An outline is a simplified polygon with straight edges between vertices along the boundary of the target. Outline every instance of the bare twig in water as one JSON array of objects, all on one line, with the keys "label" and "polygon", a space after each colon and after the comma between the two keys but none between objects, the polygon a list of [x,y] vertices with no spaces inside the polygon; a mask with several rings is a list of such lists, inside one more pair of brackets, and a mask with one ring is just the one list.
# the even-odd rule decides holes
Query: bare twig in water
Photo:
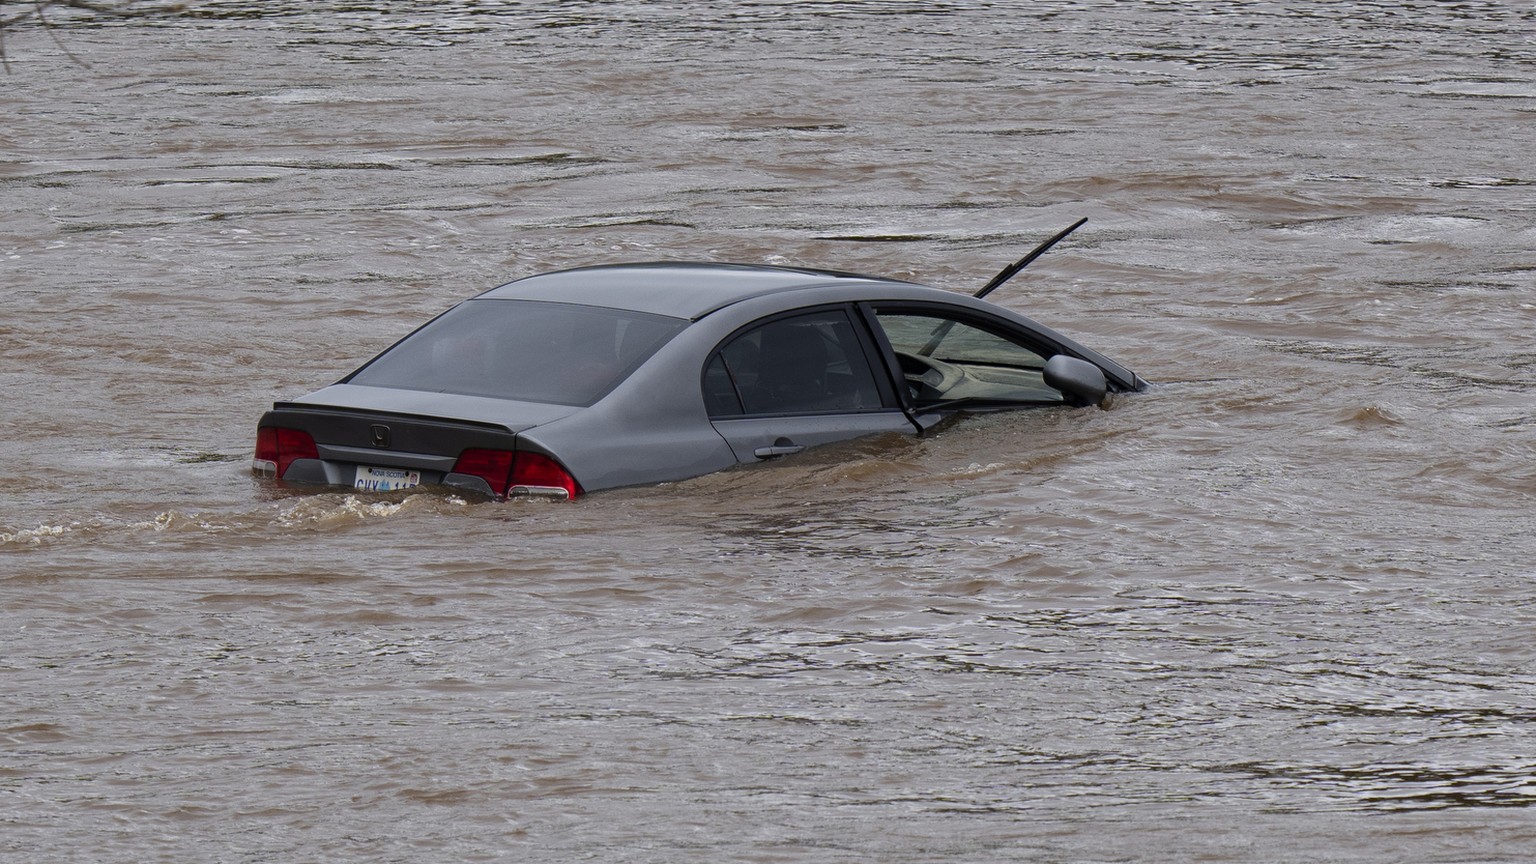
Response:
[{"label": "bare twig in water", "polygon": [[7,30],[28,22],[40,24],[69,59],[81,67],[89,65],[67,49],[56,32],[56,26],[49,16],[50,10],[71,9],[87,13],[91,16],[122,18],[177,12],[185,5],[180,3],[157,3],[151,8],[141,0],[119,0],[115,2],[103,2],[99,0],[22,0],[12,3],[0,0],[0,62],[8,73],[10,69],[9,56],[5,49],[5,38]]}]

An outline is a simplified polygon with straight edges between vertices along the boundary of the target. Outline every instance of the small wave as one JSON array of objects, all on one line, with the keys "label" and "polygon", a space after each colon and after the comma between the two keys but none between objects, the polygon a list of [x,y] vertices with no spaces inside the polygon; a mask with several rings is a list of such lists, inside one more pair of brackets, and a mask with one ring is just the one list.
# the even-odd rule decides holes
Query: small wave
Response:
[{"label": "small wave", "polygon": [[104,536],[162,535],[187,537],[244,533],[269,526],[285,529],[327,527],[353,525],[410,512],[443,512],[460,510],[469,506],[465,498],[449,495],[413,495],[397,500],[372,500],[354,495],[332,496],[305,497],[273,514],[268,510],[218,511],[203,513],[167,509],[147,518],[129,519],[90,519],[23,529],[0,528],[0,549],[26,549],[68,540],[75,542],[97,542]]},{"label": "small wave", "polygon": [[324,527],[359,523],[366,520],[390,517],[402,512],[423,509],[459,508],[468,506],[468,501],[457,496],[440,496],[412,495],[400,500],[367,500],[354,495],[347,495],[338,500],[329,496],[303,499],[278,515],[275,521],[278,526],[288,528]]},{"label": "small wave", "polygon": [[61,536],[72,530],[69,526],[59,525],[44,525],[33,529],[24,529],[13,532],[0,532],[0,547],[14,544],[18,545],[37,546],[48,540]]},{"label": "small wave", "polygon": [[1363,429],[1386,428],[1402,426],[1405,421],[1399,414],[1385,407],[1374,405],[1370,405],[1354,409],[1350,409],[1340,421],[1341,425]]}]

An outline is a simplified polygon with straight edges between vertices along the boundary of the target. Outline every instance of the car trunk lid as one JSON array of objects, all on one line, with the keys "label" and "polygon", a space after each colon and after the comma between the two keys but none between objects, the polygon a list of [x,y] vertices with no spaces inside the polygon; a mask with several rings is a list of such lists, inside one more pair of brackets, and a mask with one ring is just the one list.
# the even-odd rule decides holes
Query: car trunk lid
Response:
[{"label": "car trunk lid", "polygon": [[[548,453],[519,452],[518,432],[577,410],[568,406],[528,404],[532,410],[517,411],[504,400],[489,400],[445,394],[426,394],[440,399],[412,400],[413,411],[387,410],[393,403],[387,390],[376,396],[373,388],[339,385],[293,402],[277,402],[258,423],[258,447],[253,466],[257,473],[290,481],[345,486],[365,491],[389,491],[439,483],[496,497],[519,494],[539,494],[574,498],[580,487]],[[436,406],[452,416],[433,416],[423,412]]]}]

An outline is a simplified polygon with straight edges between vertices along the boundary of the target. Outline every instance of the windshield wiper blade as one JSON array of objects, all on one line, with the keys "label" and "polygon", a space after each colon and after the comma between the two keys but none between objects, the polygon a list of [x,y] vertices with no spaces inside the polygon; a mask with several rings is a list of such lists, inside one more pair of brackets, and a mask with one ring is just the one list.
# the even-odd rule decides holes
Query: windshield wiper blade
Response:
[{"label": "windshield wiper blade", "polygon": [[[1036,259],[1088,221],[1085,216],[1045,241],[1021,259],[1006,267],[978,291],[972,295],[978,299],[983,298],[1021,271]],[[929,340],[916,352],[921,356],[931,356],[950,331],[954,322],[946,320],[937,325],[930,335]]]},{"label": "windshield wiper blade", "polygon": [[1010,279],[1057,243],[1072,233],[1088,221],[1085,216],[1042,243],[1021,259],[1005,268],[972,296],[982,299]]}]

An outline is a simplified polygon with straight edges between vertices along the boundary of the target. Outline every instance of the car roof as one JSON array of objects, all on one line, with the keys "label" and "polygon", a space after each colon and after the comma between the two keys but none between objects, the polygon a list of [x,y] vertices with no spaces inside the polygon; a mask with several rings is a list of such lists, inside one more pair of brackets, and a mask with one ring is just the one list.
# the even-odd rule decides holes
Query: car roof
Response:
[{"label": "car roof", "polygon": [[523,299],[609,307],[696,320],[725,306],[763,295],[814,287],[871,283],[911,287],[914,283],[842,272],[761,265],[690,262],[649,262],[591,266],[529,276],[484,292],[476,299]]}]

